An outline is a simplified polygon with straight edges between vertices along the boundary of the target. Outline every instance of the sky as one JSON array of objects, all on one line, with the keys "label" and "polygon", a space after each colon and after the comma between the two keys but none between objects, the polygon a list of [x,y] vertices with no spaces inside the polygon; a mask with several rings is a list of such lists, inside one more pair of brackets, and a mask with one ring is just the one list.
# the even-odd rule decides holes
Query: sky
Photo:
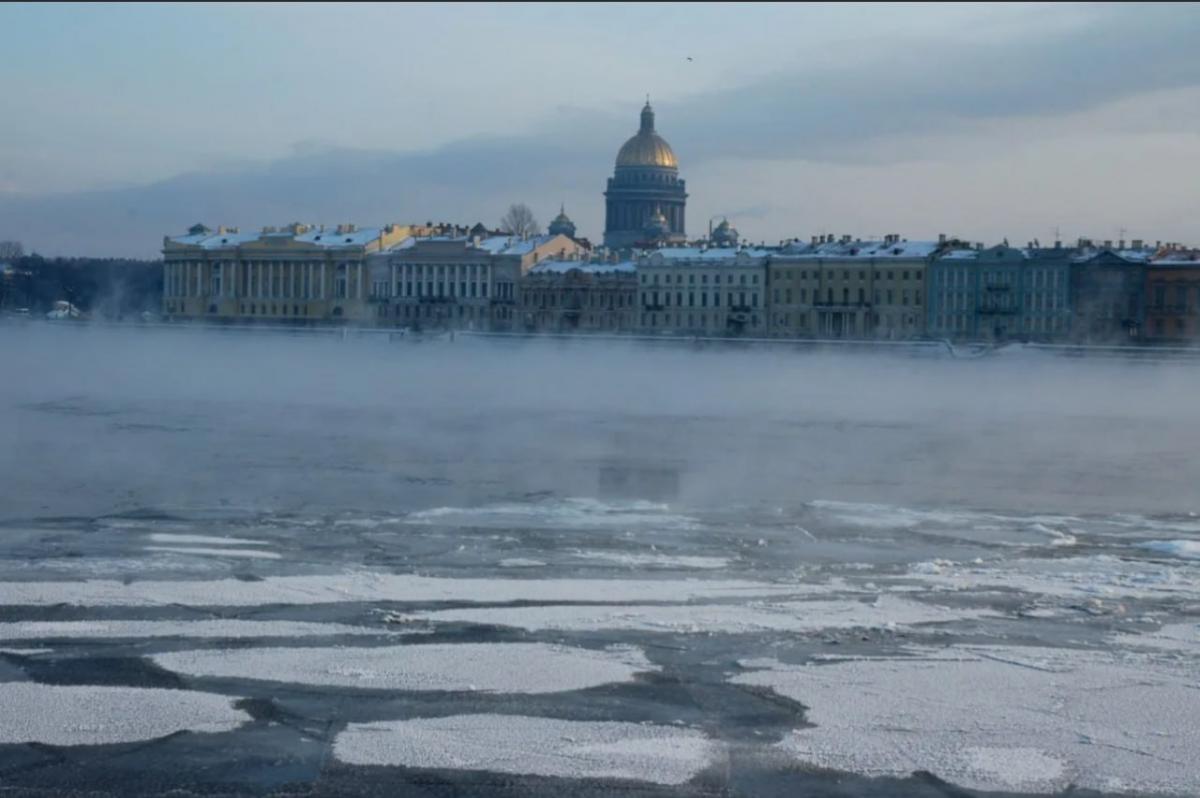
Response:
[{"label": "sky", "polygon": [[0,5],[0,25],[13,34],[0,53],[0,236],[47,255],[156,256],[163,240],[198,221],[251,228],[294,221],[371,224],[436,221],[496,223],[511,202],[527,202],[545,225],[563,203],[584,236],[602,237],[604,184],[620,144],[636,131],[639,109],[648,94],[656,109],[658,131],[674,146],[689,193],[688,231],[700,235],[712,217],[726,216],[750,240],[768,242],[823,233],[924,238],[944,233],[984,242],[1123,237],[1200,243],[1200,58],[1195,57],[1200,4],[801,4],[259,5],[11,4]]}]

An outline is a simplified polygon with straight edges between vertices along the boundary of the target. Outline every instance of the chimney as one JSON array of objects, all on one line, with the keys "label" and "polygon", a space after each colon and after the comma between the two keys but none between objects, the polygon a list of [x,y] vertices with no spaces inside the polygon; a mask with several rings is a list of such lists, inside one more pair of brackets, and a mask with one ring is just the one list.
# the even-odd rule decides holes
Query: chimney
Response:
[{"label": "chimney", "polygon": [[1136,250],[1142,250],[1144,241],[1140,239],[1134,239],[1132,242],[1132,248]]},{"label": "chimney", "polygon": [[1062,244],[1061,240],[1056,239],[1054,247],[1056,249],[1060,249],[1062,248]]},{"label": "chimney", "polygon": [[1112,240],[1105,240],[1104,243],[1104,248],[1108,249],[1112,249]]},{"label": "chimney", "polygon": [[946,239],[947,237],[945,233],[938,233],[938,242],[941,246],[946,243]]},{"label": "chimney", "polygon": [[1125,249],[1125,240],[1120,238],[1118,246],[1118,249],[1123,250]]}]

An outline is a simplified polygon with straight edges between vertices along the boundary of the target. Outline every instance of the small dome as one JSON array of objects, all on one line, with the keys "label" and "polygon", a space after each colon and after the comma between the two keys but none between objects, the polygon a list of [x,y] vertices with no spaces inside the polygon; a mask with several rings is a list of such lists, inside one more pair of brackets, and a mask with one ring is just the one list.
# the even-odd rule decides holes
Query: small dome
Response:
[{"label": "small dome", "polygon": [[669,221],[662,211],[660,207],[656,207],[655,213],[650,218],[647,222],[644,231],[650,238],[662,238],[667,236],[671,231]]},{"label": "small dome", "polygon": [[727,219],[723,219],[721,223],[713,230],[711,237],[714,243],[721,245],[734,245],[738,242],[739,235],[736,229],[729,223]]},{"label": "small dome", "polygon": [[669,144],[654,131],[654,112],[648,101],[641,113],[641,126],[638,133],[625,142],[619,151],[616,160],[616,167],[652,167],[678,169],[678,163],[675,155]]},{"label": "small dome", "polygon": [[552,235],[562,234],[572,238],[575,236],[576,226],[565,213],[565,207],[560,205],[560,213],[548,226],[548,232]]}]

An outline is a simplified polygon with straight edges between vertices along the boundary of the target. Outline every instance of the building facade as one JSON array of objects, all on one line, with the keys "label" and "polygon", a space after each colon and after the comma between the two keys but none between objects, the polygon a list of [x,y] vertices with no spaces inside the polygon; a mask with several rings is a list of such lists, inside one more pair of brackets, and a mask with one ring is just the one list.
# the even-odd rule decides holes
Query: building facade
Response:
[{"label": "building facade", "polygon": [[520,329],[519,312],[521,283],[526,273],[538,262],[552,258],[582,257],[589,253],[586,248],[568,236],[557,234],[523,239],[512,236],[469,237],[447,236],[415,237],[371,258],[372,303],[377,324],[418,329],[460,329],[484,331],[512,331]]},{"label": "building facade", "polygon": [[1087,344],[1128,344],[1142,336],[1144,321],[1146,265],[1152,254],[1149,250],[1095,249],[1085,244],[1071,261],[1070,282],[1070,299],[1072,315],[1069,337],[1072,342]]},{"label": "building facade", "polygon": [[777,337],[800,337],[870,339],[909,339],[924,336],[927,319],[924,306],[926,271],[934,256],[947,246],[946,242],[911,242],[889,234],[881,241],[864,241],[845,236],[835,240],[832,236],[815,237],[808,243],[792,242],[771,256],[768,270],[770,289],[770,335]]},{"label": "building facade", "polygon": [[603,242],[605,247],[618,250],[658,243],[679,243],[685,239],[685,216],[686,200],[685,181],[680,179],[677,159],[669,144],[655,132],[655,113],[648,101],[642,111],[639,131],[622,146],[617,155],[614,174],[607,182],[605,231]]},{"label": "building facade", "polygon": [[1001,245],[985,249],[954,250],[935,260],[929,269],[928,330],[930,336],[954,340],[1004,341],[1009,340],[1055,341],[1064,338],[1070,329],[1071,319],[1069,284],[1072,250],[1060,248],[1048,249],[1033,248],[1021,249]]},{"label": "building facade", "polygon": [[1195,343],[1200,337],[1200,251],[1176,249],[1163,252],[1149,260],[1146,265],[1144,304],[1145,309],[1144,340],[1157,343]]},{"label": "building facade", "polygon": [[165,319],[231,322],[267,321],[302,325],[360,323],[370,320],[368,256],[406,240],[421,229],[408,225],[359,228],[352,224],[329,227],[295,223],[282,228],[267,227],[256,233],[241,233],[235,228],[219,227],[215,232],[202,225],[193,226],[185,236],[163,238],[164,292],[162,309]]},{"label": "building facade", "polygon": [[524,278],[520,293],[521,320],[525,331],[558,333],[589,332],[627,333],[636,330],[637,310],[637,271],[633,261],[591,261],[575,259],[560,260],[554,259],[540,262],[529,270]]},{"label": "building facade", "polygon": [[770,250],[750,248],[677,247],[660,249],[642,255],[638,261],[638,327],[647,334],[759,337],[765,334],[767,315],[767,263]]}]

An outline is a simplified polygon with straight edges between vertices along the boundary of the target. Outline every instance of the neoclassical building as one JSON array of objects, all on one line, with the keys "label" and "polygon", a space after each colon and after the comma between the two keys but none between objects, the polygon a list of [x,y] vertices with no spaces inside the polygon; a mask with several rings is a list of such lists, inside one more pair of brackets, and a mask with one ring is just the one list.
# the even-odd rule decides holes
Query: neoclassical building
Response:
[{"label": "neoclassical building", "polygon": [[625,142],[618,152],[614,174],[607,182],[604,246],[614,249],[624,249],[639,245],[682,242],[685,238],[685,211],[686,199],[685,182],[679,176],[677,159],[670,145],[656,133],[654,112],[648,101],[641,112],[641,123],[638,133]]},{"label": "neoclassical building", "polygon": [[370,319],[368,256],[399,244],[413,236],[432,232],[422,226],[394,224],[360,228],[352,223],[328,227],[294,223],[281,228],[267,226],[259,232],[242,233],[236,228],[219,227],[215,232],[200,223],[189,229],[188,234],[163,239],[164,275],[163,315],[169,319],[226,322],[266,322],[304,325],[361,323]]}]

